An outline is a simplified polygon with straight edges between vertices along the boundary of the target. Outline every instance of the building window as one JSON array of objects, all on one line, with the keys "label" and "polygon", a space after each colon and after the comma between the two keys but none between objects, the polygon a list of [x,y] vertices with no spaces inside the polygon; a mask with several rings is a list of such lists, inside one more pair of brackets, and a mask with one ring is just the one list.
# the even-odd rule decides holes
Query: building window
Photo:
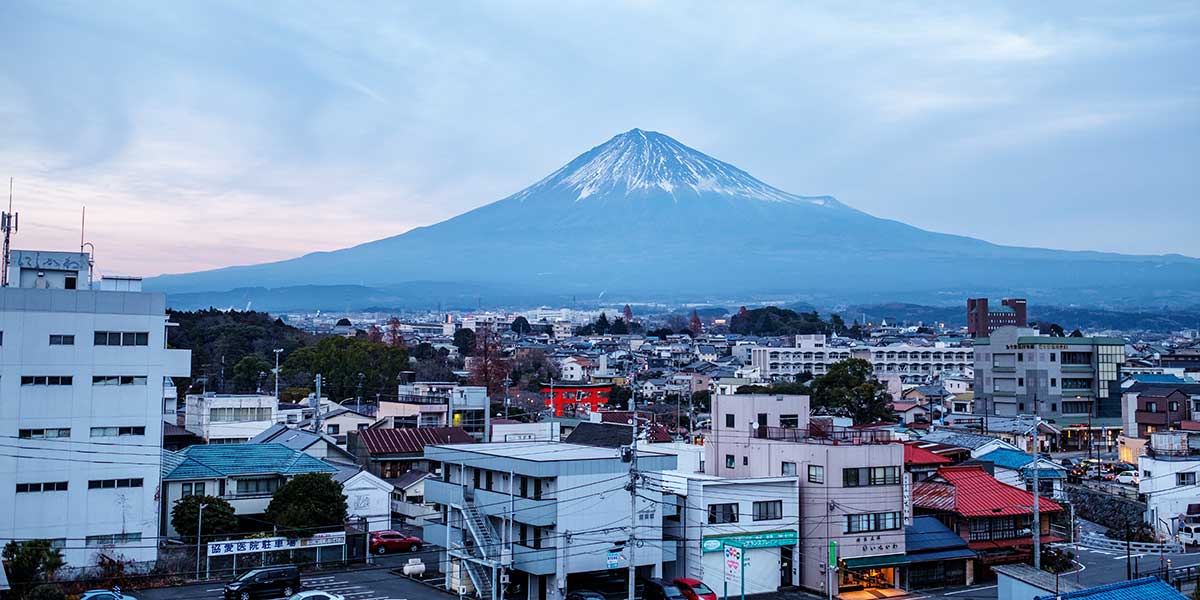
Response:
[{"label": "building window", "polygon": [[902,520],[900,512],[888,512],[884,513],[871,513],[846,515],[847,520],[845,533],[854,533],[895,530],[900,529]]},{"label": "building window", "polygon": [[732,414],[725,414],[725,424],[726,428],[735,428],[735,416]]},{"label": "building window", "polygon": [[148,346],[148,332],[124,332],[96,331],[94,335],[94,346]]},{"label": "building window", "polygon": [[898,485],[900,481],[900,469],[897,465],[887,467],[872,467],[848,468],[843,470],[843,487],[855,487],[889,485]]},{"label": "building window", "polygon": [[75,341],[75,335],[55,334],[51,334],[49,337],[49,343],[51,346],[64,345],[74,345]]},{"label": "building window", "polygon": [[1050,378],[1050,387],[1057,387],[1057,379],[1055,378]]},{"label": "building window", "polygon": [[19,483],[17,483],[15,489],[16,493],[36,493],[43,492],[68,491],[68,482],[62,481],[60,482]]},{"label": "building window", "polygon": [[211,422],[235,422],[268,421],[272,420],[271,408],[267,407],[261,408],[248,407],[244,408],[228,407],[219,407],[210,409],[209,418]]},{"label": "building window", "polygon": [[816,484],[824,484],[825,478],[824,467],[820,465],[809,465],[807,471],[807,478],[808,482]]},{"label": "building window", "polygon": [[1024,379],[1022,378],[1018,378],[1017,386],[1024,386]]},{"label": "building window", "polygon": [[780,426],[784,428],[799,428],[799,416],[795,414],[780,415]]},{"label": "building window", "polygon": [[271,478],[242,479],[237,481],[237,495],[268,495],[272,494],[279,488],[280,484],[279,478]]},{"label": "building window", "polygon": [[1023,362],[1023,353],[1017,353],[1017,361],[1019,362]]},{"label": "building window", "polygon": [[708,507],[708,524],[738,523],[738,503],[725,503],[723,504],[710,504]]},{"label": "building window", "polygon": [[135,488],[143,487],[143,478],[123,478],[124,479],[89,480],[88,489]]},{"label": "building window", "polygon": [[1196,485],[1196,472],[1189,471],[1187,472],[1182,472],[1176,473],[1176,486],[1192,485]]},{"label": "building window", "polygon": [[734,468],[736,463],[735,462],[735,457],[731,454],[727,454],[725,457],[726,468]]},{"label": "building window", "polygon": [[114,426],[112,427],[92,427],[90,433],[91,437],[108,437],[131,436],[145,436],[145,426]]},{"label": "building window", "polygon": [[781,474],[785,476],[795,476],[797,473],[797,467],[796,463],[792,462],[788,462],[784,461],[786,462],[782,462],[781,469]]},{"label": "building window", "polygon": [[743,466],[748,466],[748,456],[743,456],[743,458],[742,462]]},{"label": "building window", "polygon": [[782,500],[773,500],[771,501],[757,501],[753,503],[753,521],[777,520],[782,518]]},{"label": "building window", "polygon": [[201,496],[205,495],[205,482],[197,482],[195,483],[183,483],[181,487],[182,491],[182,497],[185,497],[193,495]]},{"label": "building window", "polygon": [[134,376],[102,375],[100,376],[93,376],[92,380],[92,384],[97,386],[120,385],[147,385],[147,376]]},{"label": "building window", "polygon": [[1157,403],[1155,402],[1147,402],[1146,405],[1146,410],[1149,412],[1157,412]]},{"label": "building window", "polygon": [[140,542],[142,539],[142,535],[139,531],[138,533],[121,533],[105,535],[99,535],[87,536],[85,542],[87,547],[97,547],[108,546]]},{"label": "building window", "polygon": [[330,435],[335,435],[339,434],[340,428],[339,424],[328,424],[327,427],[327,433]]},{"label": "building window", "polygon": [[61,438],[70,438],[70,428],[47,428],[45,429],[21,429],[18,431],[20,439],[38,439]]},{"label": "building window", "polygon": [[1052,362],[1056,362],[1056,356],[1057,356],[1054,352],[1050,352],[1052,353],[1049,353],[1049,361]]},{"label": "building window", "polygon": [[1024,403],[1018,403],[1018,410],[1023,412],[1024,410]]},{"label": "building window", "polygon": [[21,376],[21,385],[26,386],[32,385],[35,386],[69,386],[73,384],[73,376]]},{"label": "building window", "polygon": [[1176,401],[1169,401],[1168,406],[1168,410],[1173,412],[1179,410],[1179,403]]}]

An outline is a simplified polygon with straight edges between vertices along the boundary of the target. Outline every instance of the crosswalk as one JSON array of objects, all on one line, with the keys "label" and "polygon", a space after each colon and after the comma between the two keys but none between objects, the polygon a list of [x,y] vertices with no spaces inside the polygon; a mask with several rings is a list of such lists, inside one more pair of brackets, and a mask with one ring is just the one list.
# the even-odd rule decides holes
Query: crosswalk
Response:
[{"label": "crosswalk", "polygon": [[[320,576],[301,578],[305,590],[318,590],[341,596],[348,600],[408,600],[404,598],[393,598],[379,593],[361,584],[342,579],[345,574]],[[223,588],[211,588],[204,591],[222,593]]]}]

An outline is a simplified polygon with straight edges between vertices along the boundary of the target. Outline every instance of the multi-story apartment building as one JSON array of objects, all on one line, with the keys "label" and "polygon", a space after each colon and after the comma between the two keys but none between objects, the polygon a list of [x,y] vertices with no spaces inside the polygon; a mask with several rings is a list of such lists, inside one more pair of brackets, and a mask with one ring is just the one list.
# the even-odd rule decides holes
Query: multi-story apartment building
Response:
[{"label": "multi-story apartment building", "polygon": [[190,394],[185,397],[184,428],[204,438],[211,444],[238,443],[248,441],[278,422],[278,400],[273,396],[254,394],[216,394],[211,392],[200,395]]},{"label": "multi-story apartment building", "polygon": [[1193,509],[1200,496],[1200,432],[1180,431],[1166,431],[1149,434],[1150,442],[1145,446],[1144,453],[1138,459],[1140,475],[1138,490],[1146,499],[1147,509],[1144,520],[1161,534],[1171,536],[1175,534],[1181,519],[1187,522],[1200,523],[1200,514],[1194,514]]},{"label": "multi-story apartment building", "polygon": [[973,348],[951,346],[941,343],[931,346],[900,344],[885,346],[830,346],[825,335],[796,335],[795,347],[754,347],[750,349],[750,364],[759,369],[762,376],[773,380],[793,378],[803,373],[823,376],[832,364],[852,358],[864,359],[871,363],[877,376],[897,375],[907,382],[919,383],[944,373],[960,373],[970,368],[974,360]]},{"label": "multi-story apartment building", "polygon": [[976,337],[974,361],[975,385],[974,407],[976,414],[1008,416],[1027,414],[1049,417],[1076,416],[1119,417],[1121,412],[1118,368],[1124,358],[1124,341],[1119,338],[1103,337],[1060,337],[1040,336],[1034,328],[1000,327],[988,337]]},{"label": "multi-story apartment building", "polygon": [[[780,395],[718,395],[712,400],[713,433],[705,445],[706,473],[731,478],[790,476],[798,477],[801,532],[799,536],[796,585],[823,592],[832,584],[834,590],[868,587],[898,587],[905,554],[905,525],[912,517],[906,504],[903,445],[892,441],[887,431],[841,429],[809,421],[809,397]],[[827,580],[829,547],[836,542],[838,571]]]},{"label": "multi-story apartment building", "polygon": [[1017,299],[1003,298],[999,307],[990,308],[988,298],[973,298],[967,300],[967,334],[972,337],[986,337],[999,328],[1007,326],[1027,327],[1027,304],[1025,299]]},{"label": "multi-story apartment building", "polygon": [[92,282],[90,258],[86,253],[12,251],[11,286],[0,289],[0,399],[0,435],[10,439],[8,451],[0,451],[0,521],[0,539],[56,539],[68,564],[80,566],[94,563],[100,553],[141,561],[155,560],[159,513],[155,496],[159,485],[163,423],[164,377],[190,376],[190,351],[166,349],[165,295],[141,292],[139,282],[129,278]]},{"label": "multi-story apartment building", "polygon": [[662,542],[663,511],[674,511],[674,505],[664,502],[660,473],[676,468],[676,455],[639,450],[638,468],[646,477],[637,492],[635,537],[639,540],[634,549],[626,548],[631,512],[630,493],[625,490],[630,465],[612,448],[542,441],[533,442],[439,445],[425,447],[425,458],[442,464],[440,479],[425,479],[425,501],[439,505],[442,514],[439,522],[425,525],[423,538],[446,548],[442,556],[447,589],[489,599],[503,577],[526,591],[528,600],[562,600],[571,589],[591,589],[579,581],[614,573],[624,577],[632,554],[640,577],[662,576],[664,563],[676,561],[675,544]]},{"label": "multi-story apartment building", "polygon": [[376,417],[389,419],[391,427],[459,427],[470,433],[476,440],[485,441],[490,437],[490,400],[485,386],[465,386],[452,382],[417,382],[401,384],[398,388],[397,402],[381,401]]}]

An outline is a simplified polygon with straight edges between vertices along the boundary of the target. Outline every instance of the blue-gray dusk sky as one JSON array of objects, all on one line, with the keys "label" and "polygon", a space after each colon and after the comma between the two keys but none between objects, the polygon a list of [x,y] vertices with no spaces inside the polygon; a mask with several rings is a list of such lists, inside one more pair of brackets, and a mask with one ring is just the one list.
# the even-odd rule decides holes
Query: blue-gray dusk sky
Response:
[{"label": "blue-gray dusk sky", "polygon": [[515,192],[617,133],[636,127],[660,131],[787,191],[805,195],[829,195],[864,211],[930,229],[1015,245],[1200,256],[1200,2],[935,3],[695,2],[76,2],[5,0],[0,9],[0,176],[14,176],[21,248],[68,249],[78,245],[80,210],[84,204],[102,272],[150,275],[266,261],[357,244],[436,222]]}]

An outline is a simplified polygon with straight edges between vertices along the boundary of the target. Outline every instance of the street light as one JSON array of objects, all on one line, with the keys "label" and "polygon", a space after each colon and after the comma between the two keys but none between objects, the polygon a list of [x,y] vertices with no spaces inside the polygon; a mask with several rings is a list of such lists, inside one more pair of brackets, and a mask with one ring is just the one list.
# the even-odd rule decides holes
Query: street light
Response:
[{"label": "street light", "polygon": [[275,357],[275,367],[272,372],[274,373],[274,379],[275,397],[278,402],[279,399],[279,378],[280,368],[279,366],[280,356],[283,351],[282,347],[273,349]]},{"label": "street light", "polygon": [[202,538],[202,521],[203,511],[208,505],[202,502],[199,506],[198,517],[197,540],[196,569],[196,579],[199,579],[200,575],[200,562]]}]

